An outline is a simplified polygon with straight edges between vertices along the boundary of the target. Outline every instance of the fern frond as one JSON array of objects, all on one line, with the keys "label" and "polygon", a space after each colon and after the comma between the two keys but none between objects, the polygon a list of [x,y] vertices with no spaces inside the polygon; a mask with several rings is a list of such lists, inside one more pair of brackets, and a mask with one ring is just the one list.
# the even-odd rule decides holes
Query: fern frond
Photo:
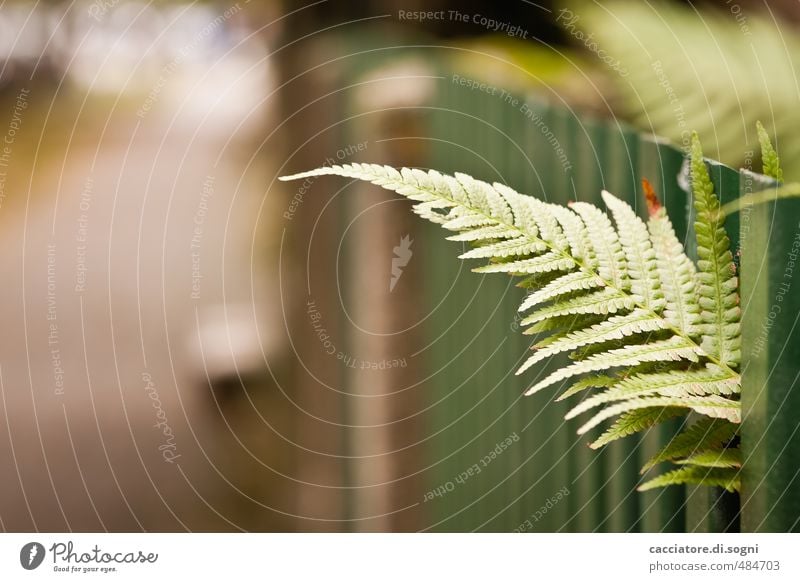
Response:
[{"label": "fern frond", "polygon": [[545,347],[540,349],[525,362],[518,372],[520,373],[537,363],[560,353],[574,350],[582,346],[607,342],[624,338],[632,335],[660,330],[665,328],[665,321],[651,312],[639,309],[625,315],[616,316],[589,328],[570,333],[550,343]]},{"label": "fern frond", "polygon": [[567,330],[585,328],[605,320],[606,314],[584,313],[573,315],[565,315],[548,318],[532,324],[522,332],[525,335],[537,335],[546,332],[551,332],[558,333]]},{"label": "fern frond", "polygon": [[597,449],[611,442],[645,430],[655,425],[685,413],[685,409],[674,407],[665,408],[645,408],[632,410],[623,414],[598,438],[589,445],[593,449]]},{"label": "fern frond", "polygon": [[[471,243],[475,248],[461,254],[462,259],[488,259],[488,264],[472,269],[479,273],[506,273],[524,277],[520,286],[531,290],[518,310],[531,311],[522,321],[526,334],[552,333],[536,340],[535,351],[516,373],[567,352],[574,362],[562,365],[526,391],[526,395],[582,375],[560,396],[560,400],[594,387],[600,389],[567,414],[569,418],[603,405],[579,430],[580,435],[607,419],[618,417],[608,430],[590,446],[595,448],[689,411],[738,424],[740,376],[734,368],[738,346],[738,300],[735,275],[726,268],[730,257],[717,202],[706,176],[695,166],[698,218],[696,228],[701,258],[699,273],[685,253],[664,210],[651,190],[647,190],[650,217],[646,225],[629,205],[607,192],[601,193],[613,219],[594,205],[576,201],[568,209],[523,195],[502,184],[490,184],[460,173],[450,177],[437,172],[366,164],[351,164],[328,167],[280,179],[295,179],[331,174],[368,181],[410,198],[416,213],[454,232],[448,240]],[[712,447],[669,459],[698,464],[717,463],[709,469],[718,471],[734,457]]]},{"label": "fern frond", "polygon": [[594,250],[598,266],[597,270],[600,277],[604,280],[609,282],[611,286],[620,289],[624,289],[628,287],[625,276],[626,270],[623,251],[618,236],[606,214],[593,205],[583,202],[576,202],[571,204],[571,208],[582,218],[588,233],[588,238]]},{"label": "fern frond", "polygon": [[554,299],[563,295],[571,293],[575,291],[584,291],[604,286],[604,282],[598,277],[592,274],[581,271],[575,271],[562,276],[558,278],[534,292],[528,295],[519,308],[518,312],[523,312],[533,307]]},{"label": "fern frond", "polygon": [[756,126],[761,149],[762,165],[763,166],[762,173],[767,176],[771,177],[780,182],[783,182],[783,172],[780,166],[780,161],[776,151],[772,144],[768,133],[760,121],[757,121]]},{"label": "fern frond", "polygon": [[648,481],[639,487],[638,491],[642,492],[660,487],[683,484],[699,484],[722,487],[731,492],[740,491],[740,477],[739,470],[734,468],[709,468],[697,466],[685,466],[668,472]]},{"label": "fern frond", "polygon": [[566,390],[556,398],[556,401],[560,401],[591,388],[604,388],[612,386],[618,381],[618,377],[607,375],[593,375],[588,377],[580,379],[575,382]]},{"label": "fern frond", "polygon": [[731,448],[729,449],[713,449],[700,452],[685,459],[675,461],[676,463],[686,465],[692,465],[702,467],[727,468],[742,467],[742,459],[741,450],[737,448]]},{"label": "fern frond", "polygon": [[526,239],[519,240],[520,237],[485,245],[471,250],[459,256],[460,259],[499,258],[505,258],[515,256],[525,256],[542,252],[547,248],[544,243],[537,241],[532,242]]},{"label": "fern frond", "polygon": [[691,172],[694,204],[697,214],[694,226],[696,235],[698,260],[697,289],[701,309],[702,333],[702,346],[705,351],[723,364],[735,367],[741,359],[740,334],[740,312],[737,282],[730,245],[730,240],[725,230],[718,200],[703,157],[699,139],[696,133],[692,135]]},{"label": "fern frond", "polygon": [[518,227],[527,225],[515,224],[515,218],[512,212],[506,197],[488,183],[475,179],[468,175],[461,173],[455,173],[455,177],[463,188],[468,194],[473,206],[481,209],[501,223],[506,224],[512,224]]},{"label": "fern frond", "polygon": [[642,408],[665,407],[680,407],[692,409],[696,412],[712,417],[726,419],[736,423],[740,423],[740,407],[738,402],[722,397],[712,395],[701,397],[689,397],[681,398],[660,396],[633,398],[605,408],[578,429],[578,434],[583,434],[607,419],[622,413]]},{"label": "fern frond", "polygon": [[602,196],[606,204],[611,211],[617,225],[619,237],[627,262],[627,273],[631,280],[631,292],[640,299],[642,305],[654,311],[660,311],[664,303],[660,280],[658,274],[658,265],[647,228],[643,221],[637,216],[631,207],[608,192],[603,190]]},{"label": "fern frond", "polygon": [[490,218],[483,215],[471,213],[467,214],[456,213],[455,217],[448,220],[442,223],[443,228],[454,231],[458,231],[493,225],[494,221]]},{"label": "fern frond", "polygon": [[474,268],[472,272],[481,273],[509,273],[523,275],[523,274],[544,273],[554,271],[564,271],[571,268],[575,265],[574,261],[568,257],[556,252],[550,252],[533,258],[507,262],[496,263],[481,267]]},{"label": "fern frond", "polygon": [[569,412],[565,418],[569,419],[602,404],[650,394],[680,398],[685,397],[711,395],[722,395],[729,396],[739,392],[740,388],[737,378],[715,365],[707,364],[705,368],[694,370],[677,370],[655,373],[642,373],[618,382],[614,386],[603,392],[585,400]]},{"label": "fern frond", "polygon": [[[466,230],[456,235],[447,237],[447,240],[457,242],[475,242],[496,239],[516,239],[520,236],[520,232],[516,228],[504,225],[494,224],[473,230]],[[419,207],[418,204],[415,209]]]},{"label": "fern frond", "polygon": [[663,315],[668,322],[689,337],[696,338],[699,309],[695,296],[695,266],[685,254],[664,208],[660,207],[651,213],[648,225],[654,250],[659,259],[657,265],[661,286],[665,301]]},{"label": "fern frond", "polygon": [[557,317],[580,314],[612,314],[624,310],[635,308],[635,300],[631,297],[612,287],[604,287],[599,290],[585,295],[581,295],[541,309],[523,319],[520,324],[524,326]]},{"label": "fern frond", "polygon": [[701,417],[692,425],[671,439],[669,443],[658,453],[646,462],[642,469],[642,473],[663,461],[673,461],[677,459],[684,459],[708,450],[719,449],[734,437],[738,427],[734,424],[722,419],[718,419],[707,417]]},{"label": "fern frond", "polygon": [[592,246],[585,224],[576,213],[565,207],[552,205],[550,208],[553,216],[561,228],[570,250],[571,255],[580,262],[584,263],[588,267],[592,269],[596,269],[596,263],[595,252]]},{"label": "fern frond", "polygon": [[640,345],[631,345],[594,355],[585,360],[576,362],[566,367],[555,371],[529,389],[525,395],[532,394],[548,386],[576,375],[606,370],[619,367],[635,366],[644,362],[675,361],[684,360],[692,362],[697,362],[701,352],[697,345],[685,338],[674,336],[668,339]]},{"label": "fern frond", "polygon": [[514,224],[523,231],[528,233],[534,236],[538,236],[538,225],[535,217],[535,213],[537,208],[536,203],[526,197],[521,197],[512,189],[505,185],[498,183],[494,183],[493,186],[505,199],[511,209],[514,219]]}]

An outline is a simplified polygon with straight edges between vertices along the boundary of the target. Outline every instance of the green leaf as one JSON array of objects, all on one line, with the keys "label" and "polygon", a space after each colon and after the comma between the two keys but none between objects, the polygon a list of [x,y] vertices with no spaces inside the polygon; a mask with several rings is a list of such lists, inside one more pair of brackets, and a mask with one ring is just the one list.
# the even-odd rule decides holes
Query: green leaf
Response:
[{"label": "green leaf", "polygon": [[619,239],[627,260],[627,273],[631,281],[631,292],[639,298],[642,305],[654,311],[660,311],[664,304],[663,294],[660,289],[661,285],[658,273],[658,264],[646,225],[635,213],[631,207],[608,192],[603,190],[602,196],[613,215],[619,231]]},{"label": "green leaf", "polygon": [[722,418],[737,423],[741,421],[739,403],[722,397],[711,395],[713,396],[679,398],[673,397],[653,396],[634,398],[606,407],[578,429],[578,434],[583,434],[610,417],[633,410],[644,408],[667,407],[684,407],[714,418]]},{"label": "green leaf", "polygon": [[644,362],[671,361],[687,360],[693,362],[698,360],[699,348],[687,339],[677,336],[668,339],[640,345],[627,346],[591,356],[585,360],[576,362],[564,368],[557,370],[530,388],[525,394],[532,394],[546,387],[576,375],[606,370],[613,368],[635,366]]},{"label": "green leaf", "polygon": [[729,396],[740,391],[738,379],[726,371],[712,364],[707,364],[705,368],[693,370],[674,370],[666,372],[641,373],[625,379],[599,394],[585,400],[566,415],[567,420],[591,409],[610,402],[626,400],[636,397],[655,394],[678,398],[709,395],[722,395]]},{"label": "green leaf", "polygon": [[772,144],[768,133],[760,121],[757,121],[757,130],[761,149],[763,169],[762,173],[767,176],[771,177],[780,182],[783,182],[783,173],[780,165],[780,161],[776,151]]},{"label": "green leaf", "polygon": [[696,466],[685,466],[668,472],[646,482],[637,489],[641,492],[647,491],[655,488],[683,484],[698,484],[722,487],[731,492],[740,490],[740,477],[738,469],[730,468],[711,468]]},{"label": "green leaf", "polygon": [[695,229],[698,259],[697,290],[700,308],[702,346],[705,352],[722,364],[733,367],[739,363],[741,356],[740,321],[741,311],[739,306],[738,285],[730,245],[730,240],[724,227],[724,221],[720,211],[720,205],[709,176],[698,137],[695,133],[692,138],[691,166],[692,188],[696,212]]},{"label": "green leaf", "polygon": [[731,448],[729,449],[709,449],[693,455],[685,459],[676,461],[679,464],[693,465],[704,467],[731,468],[738,468],[742,466],[742,458],[741,449]]},{"label": "green leaf", "polygon": [[[518,371],[568,352],[573,362],[562,363],[525,394],[581,376],[560,396],[559,400],[591,388],[598,389],[568,414],[568,418],[595,408],[593,417],[578,430],[582,434],[607,419],[617,417],[610,428],[590,446],[596,448],[608,442],[644,430],[671,417],[694,412],[738,424],[741,411],[737,396],[742,379],[733,367],[738,338],[738,299],[735,274],[726,268],[730,258],[719,210],[701,157],[700,164],[693,168],[697,188],[699,271],[688,258],[654,192],[649,194],[650,217],[646,226],[629,205],[607,192],[601,193],[614,220],[597,207],[576,201],[569,209],[520,194],[503,184],[490,184],[463,174],[449,176],[433,171],[365,164],[350,164],[321,168],[282,180],[332,174],[368,181],[412,199],[414,212],[452,232],[449,240],[472,243],[475,248],[460,255],[464,259],[486,259],[489,264],[473,269],[480,273],[503,273],[522,276],[520,286],[530,291],[518,310],[530,312],[522,321],[526,334],[546,334],[537,338],[533,353]],[[663,451],[672,461],[715,465],[709,468],[717,472],[735,461],[735,453],[723,452],[722,446],[708,446],[679,456]]]},{"label": "green leaf", "polygon": [[651,214],[648,224],[653,248],[658,258],[657,263],[661,289],[665,298],[664,319],[690,339],[696,337],[699,312],[694,286],[695,268],[690,259],[685,255],[682,244],[678,240],[665,209],[662,207]]},{"label": "green leaf", "polygon": [[731,440],[736,433],[738,426],[726,420],[707,417],[703,417],[671,439],[667,445],[644,465],[642,472],[646,471],[661,462],[687,458],[711,449],[718,449]]},{"label": "green leaf", "polygon": [[680,415],[685,414],[685,410],[675,407],[659,407],[657,408],[644,408],[632,410],[621,415],[600,437],[590,444],[590,448],[597,449],[616,440],[645,430],[655,425]]},{"label": "green leaf", "polygon": [[582,346],[607,342],[622,339],[637,334],[656,331],[664,328],[664,320],[660,318],[654,313],[640,309],[624,315],[615,316],[588,328],[569,333],[539,350],[523,364],[518,373],[520,373],[536,363],[560,353],[570,351]]}]

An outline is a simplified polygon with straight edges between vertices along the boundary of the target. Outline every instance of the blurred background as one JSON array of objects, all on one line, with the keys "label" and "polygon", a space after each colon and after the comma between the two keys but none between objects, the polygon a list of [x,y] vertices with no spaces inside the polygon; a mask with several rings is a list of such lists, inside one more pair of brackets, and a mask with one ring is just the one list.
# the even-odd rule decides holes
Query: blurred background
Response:
[{"label": "blurred background", "polygon": [[[505,280],[485,280],[454,259],[460,250],[415,220],[405,202],[375,188],[327,178],[279,184],[277,176],[332,163],[361,161],[458,170],[546,196],[552,168],[569,163],[526,147],[534,134],[557,149],[537,117],[537,107],[558,106],[566,123],[608,123],[665,137],[681,148],[694,128],[702,134],[706,154],[733,166],[752,166],[757,118],[775,135],[788,179],[797,179],[800,151],[797,64],[800,53],[800,9],[795,1],[677,2],[455,2],[442,0],[276,1],[2,0],[0,12],[0,269],[4,281],[0,314],[0,527],[7,531],[472,531],[586,531],[668,529],[675,512],[650,519],[646,512],[664,497],[635,494],[638,444],[591,455],[550,395],[522,400],[523,383],[509,374],[525,352],[514,311],[523,293]],[[624,481],[610,467],[628,467]]]}]

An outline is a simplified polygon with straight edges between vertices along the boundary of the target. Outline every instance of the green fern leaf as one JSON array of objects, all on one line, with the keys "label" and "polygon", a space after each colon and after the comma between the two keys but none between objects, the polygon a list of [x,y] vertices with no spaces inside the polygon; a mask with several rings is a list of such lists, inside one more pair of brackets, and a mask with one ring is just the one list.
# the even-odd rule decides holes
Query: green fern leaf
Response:
[{"label": "green fern leaf", "polygon": [[696,301],[694,285],[695,268],[692,262],[685,254],[664,208],[660,207],[652,212],[648,223],[653,249],[659,258],[657,265],[662,290],[665,300],[663,315],[668,322],[688,337],[694,338],[697,334],[697,325],[699,317],[699,308]]},{"label": "green fern leaf", "polygon": [[450,230],[458,231],[471,229],[493,225],[494,221],[490,218],[479,214],[470,213],[468,214],[460,215],[450,219],[443,223],[442,224],[443,228]]},{"label": "green fern leaf", "polygon": [[571,208],[582,218],[588,233],[588,237],[595,252],[598,268],[598,274],[603,280],[608,281],[614,288],[623,289],[628,287],[625,278],[626,271],[623,251],[618,236],[607,215],[593,205],[583,202],[576,202],[571,204]]},{"label": "green fern leaf", "polygon": [[575,271],[562,276],[558,278],[536,291],[528,295],[519,308],[520,313],[526,311],[533,307],[567,294],[577,291],[584,291],[604,286],[604,282],[598,276],[582,271]]},{"label": "green fern leaf", "polygon": [[739,363],[741,355],[740,342],[740,313],[737,285],[729,239],[720,212],[720,205],[709,176],[696,132],[692,137],[691,170],[694,204],[697,214],[695,224],[698,260],[697,289],[701,310],[702,332],[702,346],[705,351],[724,365],[735,366]]},{"label": "green fern leaf", "polygon": [[509,262],[495,263],[482,267],[474,268],[472,272],[481,273],[504,273],[521,274],[542,273],[554,271],[564,271],[571,268],[575,265],[574,261],[568,257],[556,252],[550,252],[533,258]]},{"label": "green fern leaf", "polygon": [[471,250],[459,256],[460,259],[501,258],[505,258],[515,256],[525,256],[538,253],[545,251],[547,247],[543,242],[537,241],[531,241],[526,238],[517,237],[513,239],[485,245]]},{"label": "green fern leaf", "polygon": [[668,472],[646,482],[637,489],[641,492],[647,491],[655,488],[683,484],[699,484],[722,487],[731,492],[740,490],[740,477],[738,469],[730,468],[710,468],[695,466],[686,466]]},{"label": "green fern leaf", "polygon": [[742,459],[741,450],[736,448],[724,449],[706,450],[691,456],[685,459],[675,461],[676,463],[686,465],[692,465],[702,467],[727,468],[738,468],[742,466]]},{"label": "green fern leaf", "polygon": [[700,353],[698,346],[687,339],[679,336],[674,336],[668,339],[641,345],[633,345],[611,350],[574,363],[564,368],[557,370],[530,388],[525,394],[532,394],[546,387],[568,378],[578,375],[621,367],[635,366],[644,362],[673,361],[683,360],[696,362]]},{"label": "green fern leaf", "polygon": [[716,418],[722,418],[736,423],[740,422],[740,407],[738,402],[712,395],[703,397],[688,397],[682,398],[657,396],[632,398],[605,408],[578,429],[578,434],[583,434],[607,419],[622,413],[643,408],[666,407],[682,407],[691,409],[701,414]]},{"label": "green fern leaf", "polygon": [[565,207],[551,205],[549,209],[552,215],[561,228],[570,250],[572,256],[579,262],[581,262],[590,269],[596,269],[597,262],[590,238],[584,223],[576,213]]},{"label": "green fern leaf", "polygon": [[707,417],[702,417],[693,424],[671,439],[669,443],[658,453],[646,462],[641,472],[644,472],[661,462],[686,458],[710,449],[718,449],[733,438],[738,428],[736,425],[725,420]]},{"label": "green fern leaf", "polygon": [[675,370],[667,372],[638,374],[620,381],[613,387],[584,401],[569,412],[565,418],[570,419],[592,408],[611,402],[625,400],[635,397],[654,394],[678,398],[709,395],[722,395],[729,396],[739,392],[740,388],[737,378],[716,365],[707,364],[705,368],[694,370]]},{"label": "green fern leaf", "polygon": [[674,407],[668,408],[645,408],[632,410],[623,414],[598,438],[589,445],[593,449],[597,449],[611,442],[643,431],[655,425],[685,413],[685,409]]},{"label": "green fern leaf", "polygon": [[538,362],[563,352],[571,351],[579,347],[622,339],[632,335],[664,329],[665,321],[651,312],[639,309],[625,315],[616,316],[594,326],[567,334],[539,350],[526,361],[520,369],[518,373],[522,372]]},{"label": "green fern leaf", "polygon": [[[519,286],[531,290],[518,310],[531,311],[522,321],[526,334],[553,333],[537,339],[534,352],[517,373],[568,351],[574,363],[562,365],[525,392],[529,394],[579,376],[558,400],[595,388],[600,389],[569,413],[570,417],[603,405],[579,431],[581,435],[606,419],[619,417],[591,446],[597,447],[690,411],[738,424],[741,404],[734,397],[739,390],[740,377],[731,364],[738,344],[738,304],[733,312],[730,303],[737,298],[735,277],[724,269],[728,256],[715,197],[699,178],[698,227],[699,247],[717,250],[716,272],[703,262],[710,257],[702,253],[699,274],[685,253],[664,210],[649,192],[650,217],[646,225],[628,205],[607,192],[601,193],[613,218],[586,202],[574,202],[569,209],[519,194],[504,184],[490,184],[460,173],[450,177],[433,171],[362,164],[327,167],[280,179],[295,179],[323,175],[336,175],[368,181],[412,199],[416,213],[454,233],[448,240],[471,243],[475,248],[461,254],[462,259],[487,259],[489,264],[473,269],[479,273],[507,273],[524,277]],[[718,471],[734,457],[712,447],[669,459],[715,465],[709,469]],[[716,230],[702,230],[712,224]]]},{"label": "green fern leaf", "polygon": [[762,173],[767,176],[771,177],[780,182],[783,182],[783,172],[780,166],[780,161],[776,151],[772,144],[768,133],[760,121],[757,121],[757,132],[761,149],[763,170]]},{"label": "green fern leaf", "polygon": [[[458,242],[473,242],[497,239],[515,239],[519,237],[520,233],[516,228],[505,225],[492,224],[492,225],[473,230],[465,230],[459,234],[447,237],[447,240]],[[418,204],[415,209],[419,207]]]},{"label": "green fern leaf", "polygon": [[612,287],[605,287],[597,291],[569,299],[541,309],[521,321],[521,325],[525,326],[552,318],[571,315],[584,314],[611,314],[630,309],[635,308],[635,300],[631,297]]},{"label": "green fern leaf", "polygon": [[579,379],[560,395],[556,399],[556,401],[560,401],[591,388],[606,388],[614,385],[619,380],[615,376],[603,375],[593,375],[588,377]]},{"label": "green fern leaf", "polygon": [[646,225],[635,213],[631,207],[608,192],[603,190],[602,196],[613,215],[618,227],[620,241],[627,260],[627,271],[631,281],[631,292],[640,299],[642,305],[653,311],[660,311],[664,304],[663,293],[661,292],[657,261]]}]

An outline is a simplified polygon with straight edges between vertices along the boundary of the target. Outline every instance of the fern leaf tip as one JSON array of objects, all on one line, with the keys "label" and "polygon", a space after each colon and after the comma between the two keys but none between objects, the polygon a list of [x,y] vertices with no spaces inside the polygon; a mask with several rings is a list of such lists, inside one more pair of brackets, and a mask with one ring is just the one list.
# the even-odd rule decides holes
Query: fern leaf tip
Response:
[{"label": "fern leaf tip", "polygon": [[321,175],[324,171],[324,168],[318,168],[316,169],[302,172],[289,175],[279,176],[277,180],[284,182],[307,178]]},{"label": "fern leaf tip", "polygon": [[291,181],[302,178],[306,172],[302,173],[300,173],[289,175],[280,176],[279,175],[278,180],[284,182]]}]

